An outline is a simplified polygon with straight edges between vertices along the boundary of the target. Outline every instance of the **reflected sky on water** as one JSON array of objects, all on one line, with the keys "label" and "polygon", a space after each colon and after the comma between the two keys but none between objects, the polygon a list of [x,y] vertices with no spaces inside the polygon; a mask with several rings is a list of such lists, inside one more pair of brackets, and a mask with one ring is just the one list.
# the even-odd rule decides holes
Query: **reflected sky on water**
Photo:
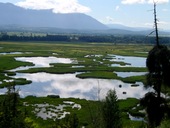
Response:
[{"label": "reflected sky on water", "polygon": [[7,55],[20,54],[24,54],[21,52],[3,52],[1,53],[0,54],[1,55]]},{"label": "reflected sky on water", "polygon": [[59,58],[51,56],[49,57],[18,57],[14,58],[18,61],[27,62],[33,63],[35,65],[33,66],[26,66],[22,67],[22,66],[12,70],[11,71],[27,70],[30,68],[46,67],[50,67],[50,63],[58,63],[69,64],[74,62],[76,61],[68,58]]},{"label": "reflected sky on water", "polygon": [[[28,95],[43,96],[52,95],[60,95],[60,97],[65,98],[71,97],[80,98],[90,99],[92,100],[103,99],[105,96],[108,90],[112,89],[116,89],[117,94],[119,99],[124,99],[128,97],[132,97],[139,98],[143,97],[144,95],[148,90],[145,90],[142,83],[137,83],[141,86],[135,87],[131,87],[131,84],[124,83],[118,80],[97,79],[82,79],[76,78],[75,74],[64,74],[56,75],[58,74],[41,73],[25,74],[19,73],[14,77],[17,78],[25,78],[32,81],[32,84],[28,85],[20,86],[16,86],[16,88],[19,88],[19,92],[21,97],[24,97]],[[123,86],[120,89],[119,85]],[[100,95],[98,98],[98,91]],[[127,92],[124,95],[123,92]]]},{"label": "reflected sky on water", "polygon": [[126,77],[137,76],[146,75],[148,73],[146,72],[114,72],[118,75],[117,76],[124,78]]},{"label": "reflected sky on water", "polygon": [[[130,64],[131,65],[126,65],[126,66],[130,67],[128,66],[133,67],[146,67],[146,58],[142,57],[138,57],[128,56],[123,56],[110,54],[107,56],[114,58],[109,61],[111,61],[122,62]],[[113,64],[111,65],[114,66],[121,66],[117,64],[115,64],[117,65]]]},{"label": "reflected sky on water", "polygon": [[50,67],[50,63],[66,63],[64,64],[68,63],[72,63],[74,61],[68,58],[59,58],[51,56],[52,57],[16,57],[15,59],[19,61],[27,62],[31,62],[31,63],[35,64],[36,67]]},{"label": "reflected sky on water", "polygon": [[[103,79],[81,79],[76,77],[76,74],[60,74],[38,73],[31,73],[33,74],[25,73],[16,73],[18,74],[17,75],[13,77],[18,78],[25,78],[32,81],[32,83],[28,85],[16,86],[16,88],[20,90],[19,92],[21,97],[24,97],[29,95],[40,96],[54,95],[58,95],[63,98],[67,98],[70,97],[90,99],[92,100],[103,99],[108,91],[108,90],[112,89],[116,89],[117,95],[119,99],[124,99],[128,97],[132,97],[139,98],[143,97],[145,93],[149,92],[143,88],[143,84],[141,83],[142,82],[136,83],[140,85],[136,87],[131,87],[131,84],[128,84],[123,82],[119,80]],[[14,58],[19,61],[30,62],[31,62],[36,65],[33,67],[50,67],[50,63],[72,63],[76,61],[68,58],[60,58],[54,57],[50,56],[52,57],[20,57]],[[113,55],[113,61],[123,61],[127,63],[131,63],[131,66],[140,67],[145,67],[145,64],[146,58],[138,57],[129,57]],[[124,72],[117,72],[118,76],[125,77],[130,76],[132,76],[137,75],[131,72],[127,73],[128,72],[122,73]],[[6,89],[0,89],[0,94],[6,92]],[[14,71],[23,69],[23,67],[19,67],[21,68],[14,69]],[[26,68],[27,69],[31,67],[30,66],[24,68]]]}]

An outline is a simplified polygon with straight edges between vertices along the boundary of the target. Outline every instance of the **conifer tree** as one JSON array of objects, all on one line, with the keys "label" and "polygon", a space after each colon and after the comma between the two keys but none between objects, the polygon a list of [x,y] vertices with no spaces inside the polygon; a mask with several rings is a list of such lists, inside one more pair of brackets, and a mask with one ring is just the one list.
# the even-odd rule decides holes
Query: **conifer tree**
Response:
[{"label": "conifer tree", "polygon": [[119,109],[118,103],[118,99],[116,93],[116,91],[114,90],[109,90],[105,99],[104,101],[103,99],[102,106],[102,112],[104,124],[104,128],[122,128],[121,116],[120,115],[121,113]]},{"label": "conifer tree", "polygon": [[20,106],[19,95],[18,91],[15,90],[15,86],[13,86],[14,85],[15,85],[14,83],[12,86],[10,86],[9,85],[8,90],[1,100],[0,103],[0,128],[27,128],[31,127],[29,125],[25,123],[25,113],[20,110],[19,107]]},{"label": "conifer tree", "polygon": [[146,65],[148,70],[147,79],[147,83],[146,88],[147,86],[151,87],[156,91],[154,92],[150,92],[145,95],[144,98],[141,99],[141,105],[145,107],[146,107],[147,117],[148,115],[149,126],[152,128],[156,128],[154,127],[159,126],[165,114],[168,110],[167,106],[166,101],[167,100],[162,97],[161,96],[161,90],[163,86],[165,86],[170,87],[170,51],[166,46],[162,45],[160,45],[159,41],[158,28],[157,26],[156,3],[154,3],[154,21],[156,40],[155,38],[156,43],[149,53],[146,61]]}]

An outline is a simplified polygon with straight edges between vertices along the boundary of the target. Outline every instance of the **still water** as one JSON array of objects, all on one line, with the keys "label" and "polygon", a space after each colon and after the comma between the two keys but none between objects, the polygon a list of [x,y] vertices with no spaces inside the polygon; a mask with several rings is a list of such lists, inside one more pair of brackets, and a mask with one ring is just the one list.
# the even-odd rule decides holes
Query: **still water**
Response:
[{"label": "still water", "polygon": [[[110,54],[108,56],[112,58],[110,61],[121,62],[127,63],[126,67],[127,66],[130,67],[146,67],[146,58],[144,57],[139,57],[127,56],[123,56]],[[116,64],[112,64],[112,66],[122,66],[117,64]]]},{"label": "still water", "polygon": [[[18,86],[15,88],[19,89],[19,93],[21,97],[24,97],[29,95],[40,96],[54,95],[58,95],[63,98],[73,97],[77,98],[81,98],[94,100],[103,99],[106,95],[107,91],[111,89],[115,89],[118,97],[120,99],[124,99],[128,97],[132,97],[139,98],[145,96],[143,95],[149,91],[143,88],[143,83],[139,82],[135,84],[140,85],[136,87],[131,87],[131,84],[125,83],[119,80],[99,79],[81,79],[76,77],[76,73],[74,74],[51,74],[42,72],[40,73],[18,73],[13,77],[17,78],[25,78],[32,81],[32,83],[28,85]],[[35,66],[33,67],[50,67],[50,63],[73,63],[76,61],[71,59],[66,58],[46,57],[19,57],[15,59],[19,61],[29,62],[33,63]],[[129,63],[133,60],[136,61],[131,63],[131,65],[135,67],[140,66],[144,66],[145,60],[147,59],[142,58],[134,57],[135,58],[131,57],[115,56],[114,54],[114,62],[117,57],[118,60],[125,61]],[[2,89],[1,88],[0,93],[4,93],[7,89]],[[137,58],[141,61],[139,61],[140,65],[137,62],[136,64]],[[21,67],[13,70],[18,70],[22,69]],[[134,74],[131,72],[132,77]],[[126,73],[127,76],[130,73]],[[30,68],[29,66],[26,68]],[[120,75],[121,77],[121,74],[117,74]]]},{"label": "still water", "polygon": [[[42,73],[24,74],[20,73],[16,75],[16,78],[25,78],[32,81],[32,84],[27,85],[23,86],[18,86],[16,87],[20,90],[19,92],[22,97],[24,97],[28,95],[43,96],[51,95],[52,94],[57,95],[61,95],[59,96],[65,98],[69,97],[82,98],[94,100],[100,99],[104,98],[108,90],[112,89],[116,89],[117,94],[119,99],[123,99],[128,97],[132,97],[141,98],[148,91],[143,88],[143,84],[139,82],[137,84],[141,85],[137,87],[131,87],[131,84],[124,83],[121,81],[117,80],[97,79],[80,79],[76,77],[76,74],[56,74]],[[120,89],[119,85],[123,86]],[[123,92],[127,92],[124,95]]]},{"label": "still water", "polygon": [[77,63],[76,60],[67,58],[59,58],[51,56],[49,57],[16,57],[15,60],[25,62],[29,62],[34,64],[34,66],[29,66],[19,67],[15,69],[11,70],[12,71],[26,70],[30,68],[46,67],[50,67],[50,63],[62,63],[64,64]]},{"label": "still water", "polygon": [[51,56],[49,57],[17,57],[15,58],[17,61],[30,62],[34,64],[36,68],[37,67],[50,67],[50,63],[63,63],[64,64],[71,63],[74,61],[68,58],[59,58]]},{"label": "still water", "polygon": [[146,72],[114,72],[118,75],[117,76],[124,78],[133,76],[137,76],[146,75],[148,73]]}]

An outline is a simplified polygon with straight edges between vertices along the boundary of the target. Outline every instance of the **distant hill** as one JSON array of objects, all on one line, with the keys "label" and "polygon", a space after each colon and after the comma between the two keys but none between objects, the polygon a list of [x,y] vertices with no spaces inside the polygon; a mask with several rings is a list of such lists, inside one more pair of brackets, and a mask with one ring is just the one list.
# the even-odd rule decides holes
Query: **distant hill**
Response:
[{"label": "distant hill", "polygon": [[[105,25],[101,23],[95,19],[85,14],[79,13],[69,13],[65,14],[57,13],[53,13],[52,10],[37,10],[25,9],[10,3],[0,3],[0,31],[19,31],[23,32],[24,31],[35,32],[56,33],[70,33],[97,34],[105,34],[126,35],[147,35],[153,31],[146,28],[136,28],[128,27],[123,25],[115,24]],[[160,34],[165,35],[170,35],[169,31],[165,32],[160,32]]]},{"label": "distant hill", "polygon": [[107,24],[107,26],[111,29],[120,29],[132,31],[145,31],[150,30],[150,28],[138,27],[130,27],[120,24]]},{"label": "distant hill", "polygon": [[14,5],[9,3],[0,3],[0,26],[12,26],[31,27],[44,27],[66,29],[88,30],[104,30],[108,28],[108,27],[103,24],[99,22],[95,19],[87,15],[80,13],[74,13],[62,14],[58,13],[58,14],[52,12],[52,10],[37,10],[25,9]]},{"label": "distant hill", "polygon": [[[128,35],[126,34],[130,35],[128,34],[133,35],[146,35],[146,36],[153,32],[154,30],[155,29],[140,27],[130,27],[119,24],[107,24],[107,25],[109,28],[110,29],[105,32],[109,33],[120,34]],[[170,37],[170,29],[168,32],[168,30],[166,31],[159,31],[159,34],[162,35],[169,35]]]}]

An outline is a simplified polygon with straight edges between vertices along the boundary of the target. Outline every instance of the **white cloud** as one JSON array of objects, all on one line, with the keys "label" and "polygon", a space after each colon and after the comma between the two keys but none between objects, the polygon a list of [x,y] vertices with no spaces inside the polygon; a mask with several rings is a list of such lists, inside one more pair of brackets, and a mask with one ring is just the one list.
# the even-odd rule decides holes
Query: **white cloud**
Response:
[{"label": "white cloud", "polygon": [[116,6],[115,10],[118,11],[120,8],[120,6]]},{"label": "white cloud", "polygon": [[155,26],[154,25],[154,23],[144,23],[144,26],[151,27]]},{"label": "white cloud", "polygon": [[153,4],[154,1],[159,4],[166,3],[170,2],[168,1],[170,0],[122,0],[121,3],[124,4],[144,4],[148,3],[149,4]]},{"label": "white cloud", "polygon": [[166,9],[162,9],[163,12],[168,12],[170,10]]},{"label": "white cloud", "polygon": [[116,20],[110,16],[106,16],[104,19],[100,20],[99,21],[104,24],[124,24],[121,22]]},{"label": "white cloud", "polygon": [[23,2],[19,2],[15,4],[21,7],[23,7],[27,9],[34,9],[38,10],[45,9],[52,9],[54,13],[85,13],[90,12],[90,8],[82,5],[78,3],[78,0],[26,0]]},{"label": "white cloud", "polygon": [[169,0],[146,0],[147,2],[148,3],[153,4],[153,2],[160,4],[167,3],[169,3]]},{"label": "white cloud", "polygon": [[158,24],[163,25],[169,25],[170,23],[165,21],[159,21]]},{"label": "white cloud", "polygon": [[140,3],[144,3],[146,1],[144,0],[122,0],[122,2],[120,3],[125,4],[131,4]]},{"label": "white cloud", "polygon": [[[159,30],[165,29],[169,24],[170,26],[170,23],[165,21],[158,21],[158,26]],[[145,27],[154,28],[154,23],[145,23],[144,25]]]},{"label": "white cloud", "polygon": [[114,19],[112,17],[108,16],[107,15],[106,20],[109,22],[114,22]]}]

